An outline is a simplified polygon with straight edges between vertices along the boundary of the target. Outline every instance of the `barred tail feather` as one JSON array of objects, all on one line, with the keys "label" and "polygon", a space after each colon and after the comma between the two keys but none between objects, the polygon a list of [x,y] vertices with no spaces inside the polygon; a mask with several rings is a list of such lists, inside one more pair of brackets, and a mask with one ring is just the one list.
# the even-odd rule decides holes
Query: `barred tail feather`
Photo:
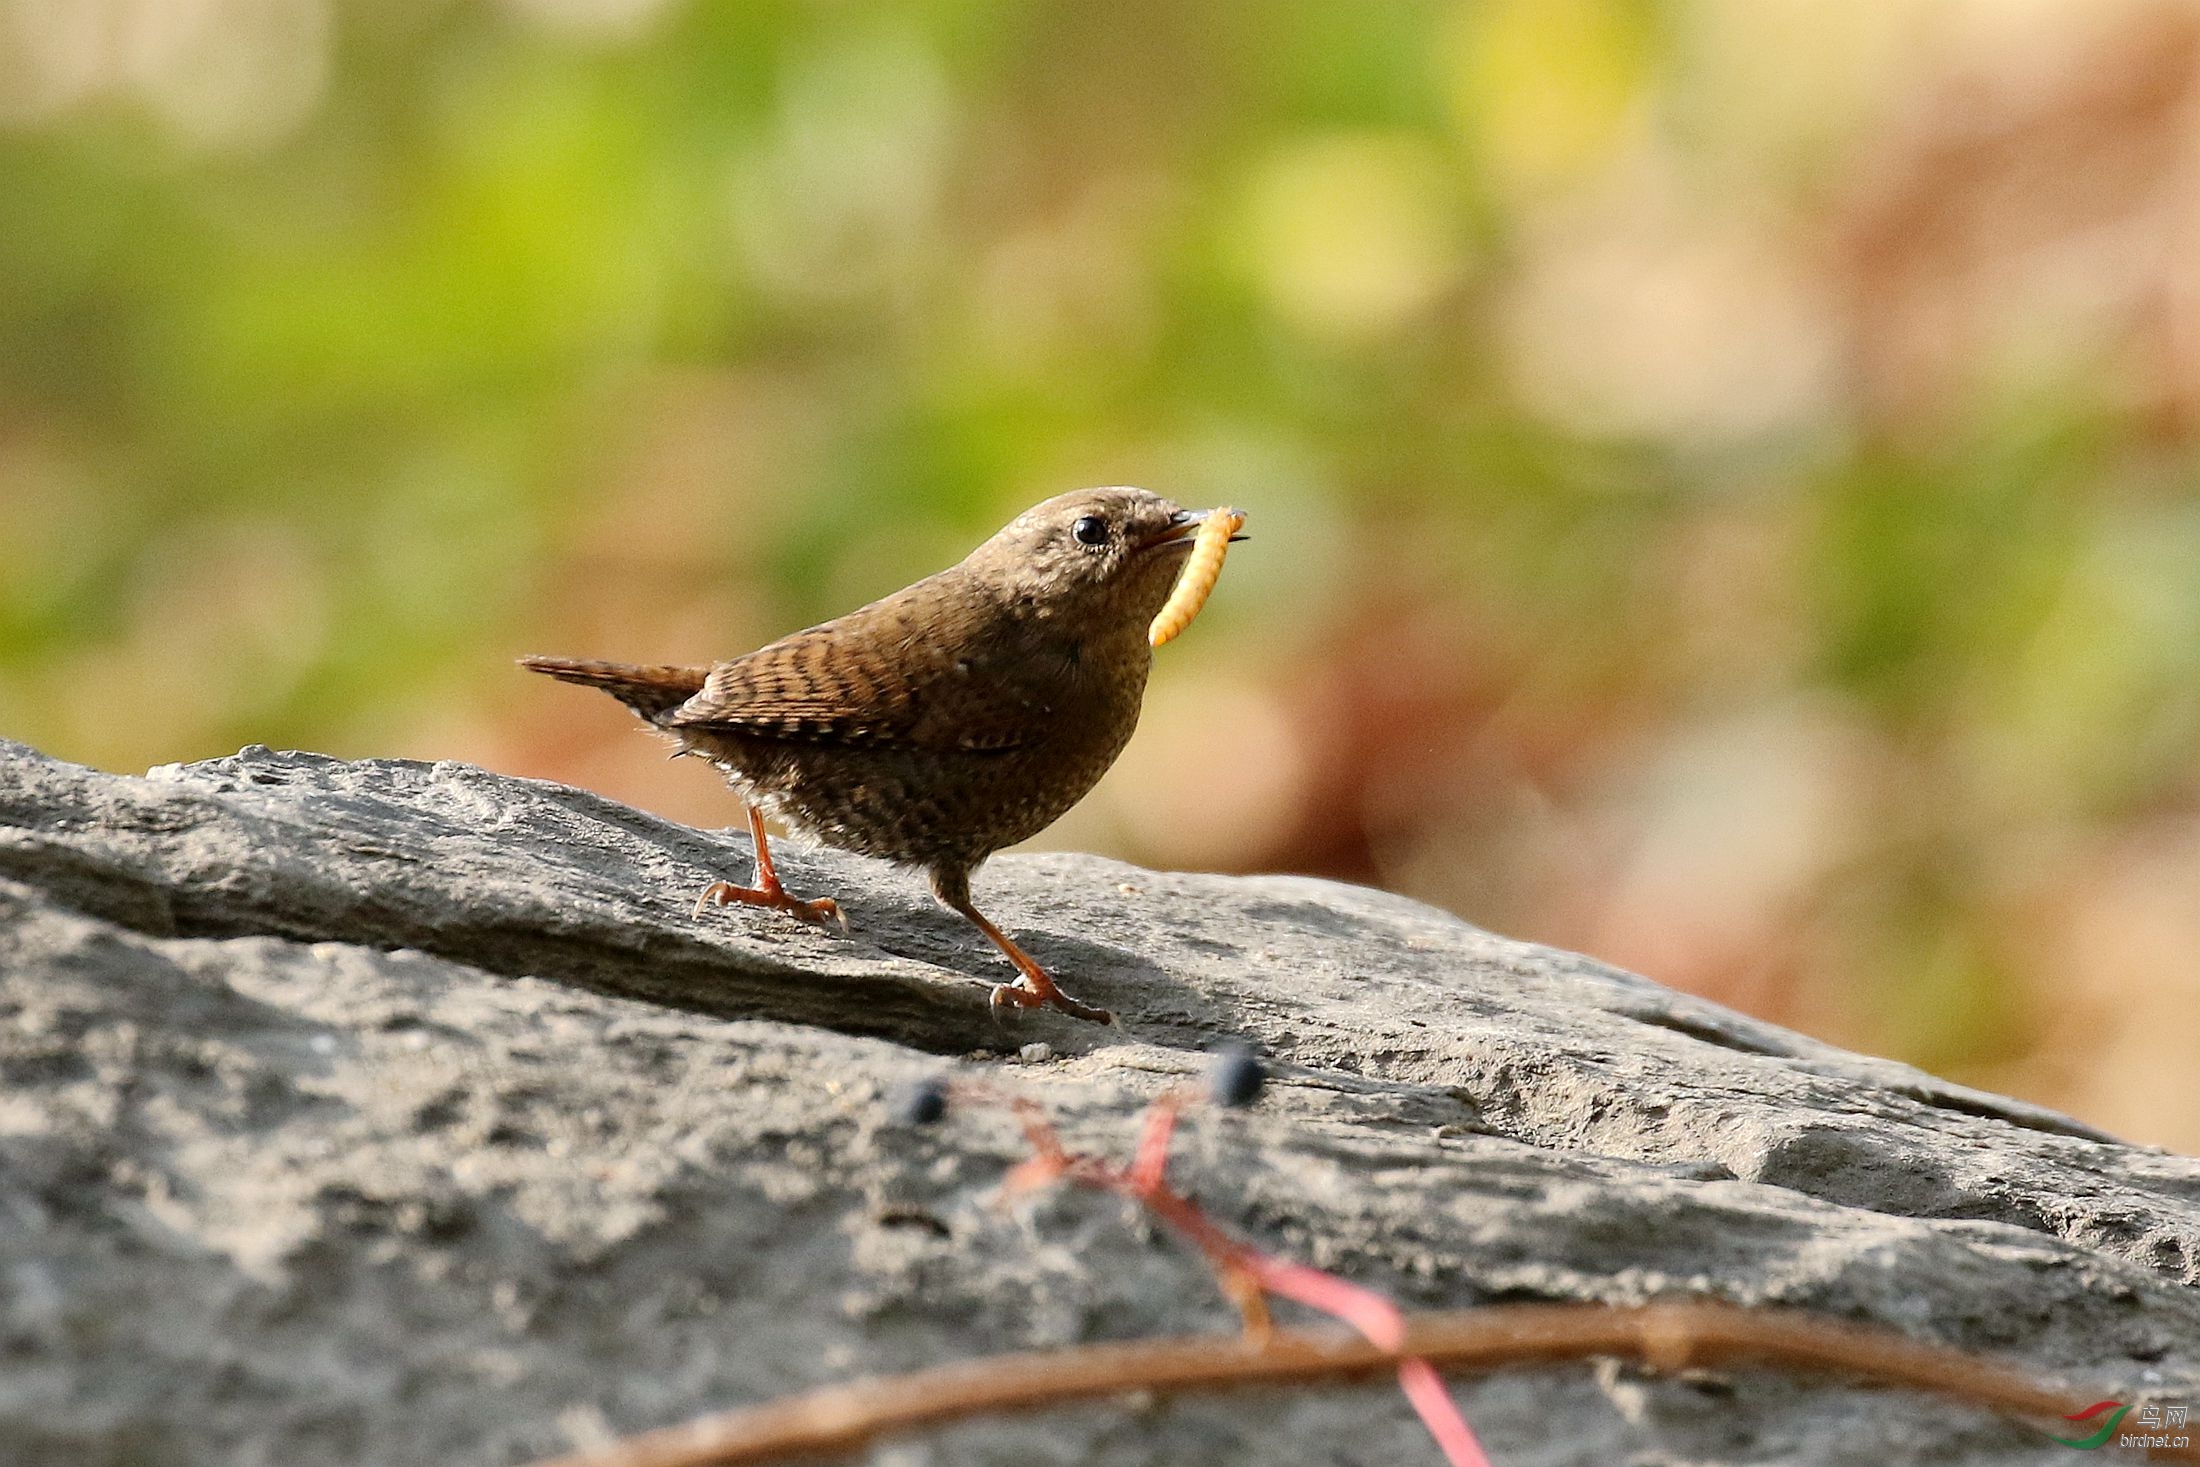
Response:
[{"label": "barred tail feather", "polygon": [[604,661],[531,656],[518,659],[520,666],[569,683],[600,688],[620,700],[646,720],[655,722],[701,690],[708,676],[708,666],[636,665]]}]

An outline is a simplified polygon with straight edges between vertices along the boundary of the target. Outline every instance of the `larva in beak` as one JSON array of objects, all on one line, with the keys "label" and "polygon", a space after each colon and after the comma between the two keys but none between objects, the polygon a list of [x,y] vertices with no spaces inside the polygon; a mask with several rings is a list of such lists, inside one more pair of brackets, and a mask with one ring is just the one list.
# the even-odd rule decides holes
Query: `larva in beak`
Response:
[{"label": "larva in beak", "polygon": [[1174,639],[1192,622],[1208,598],[1218,578],[1230,540],[1244,524],[1245,516],[1235,509],[1224,507],[1209,512],[1199,525],[1192,551],[1167,602],[1149,626],[1149,644],[1157,648]]}]

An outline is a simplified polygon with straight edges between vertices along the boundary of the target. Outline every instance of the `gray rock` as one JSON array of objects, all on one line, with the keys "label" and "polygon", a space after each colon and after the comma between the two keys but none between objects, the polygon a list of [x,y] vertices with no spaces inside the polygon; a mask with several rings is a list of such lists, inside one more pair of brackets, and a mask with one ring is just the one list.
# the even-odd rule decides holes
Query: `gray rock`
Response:
[{"label": "gray rock", "polygon": [[[843,899],[853,939],[739,908],[690,917],[704,882],[748,872],[745,840],[682,828],[580,792],[455,766],[268,753],[113,778],[0,743],[0,1462],[44,1464],[504,1464],[841,1378],[1021,1347],[1234,1327],[1199,1262],[1113,1199],[1059,1189],[1004,1209],[994,1187],[1022,1150],[1006,1115],[961,1109],[923,1130],[893,1124],[887,1096],[933,1074],[981,1075],[1047,1104],[1075,1145],[1123,1153],[1145,1099],[1201,1072],[1205,1047],[1244,1036],[1277,1061],[1258,1107],[1189,1117],[1172,1174],[1229,1228],[1424,1307],[1528,1299],[1638,1301],[1677,1291],[1825,1311],[2162,1400],[2200,1390],[2200,1163],[2120,1143],[2058,1115],[1819,1044],[1579,957],[1502,939],[1404,899],[1318,881],[1163,875],[1082,856],[1001,857],[979,874],[980,904],[1123,1023],[1108,1031],[1041,1014],[997,1025],[985,996],[1008,969],[910,875],[826,851],[789,851],[789,886]],[[1938,1400],[1767,1373],[1660,1375],[1586,1363],[1460,1381],[1457,1394],[1500,1463],[2058,1463],[2068,1458],[2034,1429]],[[1435,1462],[1435,1452],[1394,1390],[1371,1386],[1100,1407],[960,1427],[880,1453],[891,1462]]]}]

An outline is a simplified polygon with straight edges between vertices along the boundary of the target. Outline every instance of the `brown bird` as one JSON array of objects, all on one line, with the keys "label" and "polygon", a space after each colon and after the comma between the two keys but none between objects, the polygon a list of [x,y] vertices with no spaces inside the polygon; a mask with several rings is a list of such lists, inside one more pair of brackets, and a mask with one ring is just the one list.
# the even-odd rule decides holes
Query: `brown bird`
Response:
[{"label": "brown bird", "polygon": [[800,900],[781,887],[766,840],[767,813],[840,848],[927,870],[936,898],[977,926],[1020,971],[1019,984],[994,987],[993,1005],[1054,1006],[1079,1017],[1109,1023],[1107,1011],[1078,1002],[972,904],[969,876],[989,855],[1050,825],[1096,783],[1133,735],[1152,659],[1147,627],[1168,598],[1205,511],[1191,512],[1140,488],[1097,488],[1060,495],[1024,512],[958,564],[847,614],[713,666],[635,665],[529,656],[520,665],[562,680],[605,689],[690,753],[714,762],[744,801],[755,846],[755,887],[714,882],[696,905],[737,902],[780,909],[810,923],[842,919],[833,899]]}]

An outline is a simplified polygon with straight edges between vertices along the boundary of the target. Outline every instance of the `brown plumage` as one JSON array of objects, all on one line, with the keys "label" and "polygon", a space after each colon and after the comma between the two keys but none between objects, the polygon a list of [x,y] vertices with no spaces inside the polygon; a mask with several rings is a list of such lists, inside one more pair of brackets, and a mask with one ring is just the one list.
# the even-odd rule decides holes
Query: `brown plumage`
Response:
[{"label": "brown plumage", "polygon": [[754,888],[715,883],[698,904],[733,902],[779,907],[812,922],[839,918],[837,903],[794,899],[779,886],[762,821],[768,812],[842,849],[926,868],[937,898],[975,923],[1018,966],[1021,986],[995,988],[995,1004],[1048,1004],[1103,1022],[1107,1014],[1074,1000],[970,903],[969,875],[987,856],[1044,828],[1084,795],[1115,760],[1135,728],[1151,660],[1147,627],[1167,599],[1203,515],[1142,490],[1110,487],[1059,495],[1024,513],[954,566],[860,609],[712,667],[651,666],[532,657],[521,665],[563,680],[605,689],[690,752],[715,762],[747,804],[759,864]]}]

